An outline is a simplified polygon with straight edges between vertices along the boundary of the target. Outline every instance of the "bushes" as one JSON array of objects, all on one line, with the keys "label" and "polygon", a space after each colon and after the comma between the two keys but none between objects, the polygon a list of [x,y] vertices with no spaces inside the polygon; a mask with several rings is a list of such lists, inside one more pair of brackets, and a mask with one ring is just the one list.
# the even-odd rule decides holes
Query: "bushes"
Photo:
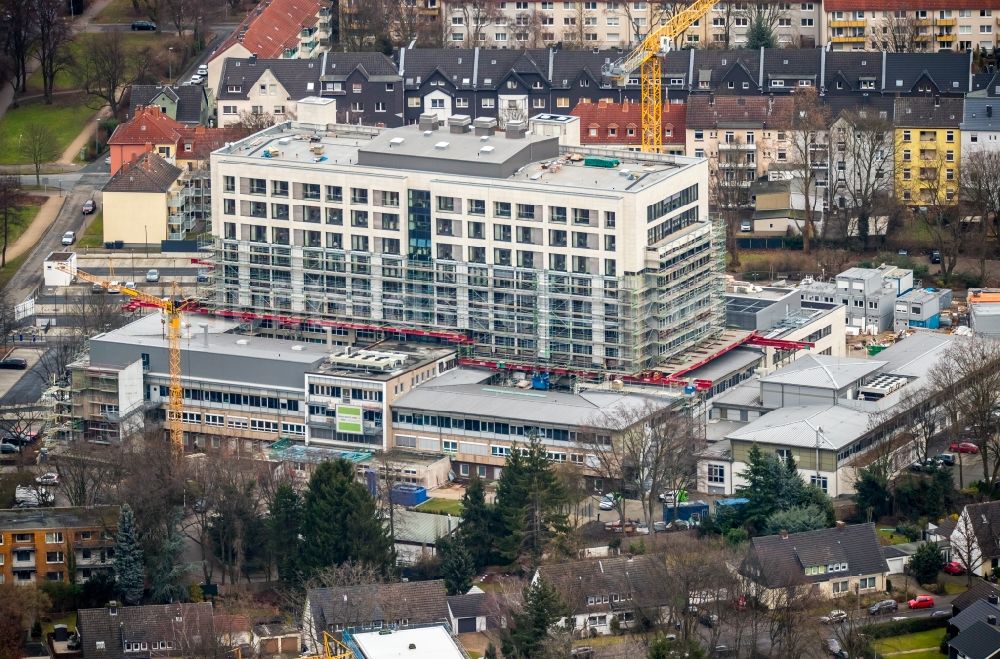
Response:
[{"label": "bushes", "polygon": [[941,617],[937,618],[921,617],[864,626],[863,633],[872,639],[878,639],[920,632],[947,627],[949,618]]}]

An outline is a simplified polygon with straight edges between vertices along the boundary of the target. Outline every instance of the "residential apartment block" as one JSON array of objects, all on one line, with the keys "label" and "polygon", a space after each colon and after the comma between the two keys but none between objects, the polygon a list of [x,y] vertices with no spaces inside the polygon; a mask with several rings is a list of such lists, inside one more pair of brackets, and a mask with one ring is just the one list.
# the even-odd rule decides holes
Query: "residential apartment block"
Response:
[{"label": "residential apartment block", "polygon": [[1000,78],[990,75],[990,80],[984,88],[972,92],[966,96],[963,109],[963,119],[960,125],[961,147],[961,155],[963,162],[972,154],[978,151],[987,151],[1000,149],[1000,115],[995,114],[1000,110]]},{"label": "residential apartment block", "polygon": [[[595,103],[579,103],[570,114],[579,118],[579,143],[586,145],[602,145],[636,151],[641,150],[641,104],[627,100],[619,104],[602,101]],[[686,104],[664,104],[662,115],[663,141],[663,152],[667,154],[684,155],[686,136]]]},{"label": "residential apartment block", "polygon": [[930,98],[897,98],[894,115],[895,165],[895,188],[897,197],[904,203],[914,205],[958,203],[960,148],[961,144],[960,127],[963,117],[963,99],[934,97]]},{"label": "residential apartment block", "polygon": [[904,6],[891,0],[828,0],[822,6],[824,27],[822,41],[835,50],[861,50],[906,52],[923,51],[928,52],[951,51],[992,50],[997,44],[997,13],[1000,8],[981,0],[937,0]]},{"label": "residential apartment block", "polygon": [[97,572],[110,569],[114,551],[114,534],[118,520],[119,510],[117,506],[100,506],[87,508],[44,508],[0,510],[0,583],[35,584],[47,581],[84,583]]},{"label": "residential apartment block", "polygon": [[558,138],[525,134],[526,124],[508,120],[505,133],[495,132],[495,120],[464,116],[451,116],[447,131],[440,130],[436,115],[425,115],[418,126],[387,130],[340,126],[327,130],[285,123],[213,153],[212,176],[222,193],[213,197],[218,239],[215,303],[222,308],[300,314],[320,320],[368,323],[374,332],[441,331],[467,336],[476,355],[626,372],[647,369],[691,348],[723,325],[714,226],[707,220],[707,166],[702,160],[601,150],[591,155],[584,148],[560,149]]},{"label": "residential apartment block", "polygon": [[[724,2],[718,4],[703,18],[693,24],[674,45],[678,47],[705,48],[742,48],[746,46],[749,29],[757,10],[751,2]],[[774,33],[778,46],[782,48],[811,48],[821,44],[822,2],[780,2],[770,4],[768,14],[773,23]]]}]

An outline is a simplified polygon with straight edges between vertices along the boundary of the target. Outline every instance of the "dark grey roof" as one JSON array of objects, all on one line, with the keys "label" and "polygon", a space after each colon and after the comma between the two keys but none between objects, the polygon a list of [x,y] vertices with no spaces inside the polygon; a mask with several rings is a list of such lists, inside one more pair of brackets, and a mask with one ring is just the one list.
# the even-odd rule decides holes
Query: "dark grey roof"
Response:
[{"label": "dark grey roof", "polygon": [[983,621],[979,621],[974,624],[951,640],[949,642],[950,647],[968,659],[990,659],[1000,655],[1000,629]]},{"label": "dark grey roof", "polygon": [[356,70],[360,70],[368,80],[376,82],[380,81],[387,82],[397,81],[400,79],[395,65],[391,59],[382,53],[376,52],[330,52],[323,55],[321,59],[321,74],[323,80],[343,80]]},{"label": "dark grey roof", "polygon": [[[884,574],[888,572],[888,566],[881,552],[874,525],[869,523],[790,534],[785,537],[776,535],[752,538],[753,563],[742,566],[744,574],[758,578],[766,587],[777,587],[798,583],[821,582],[842,577],[847,574],[854,575]],[[805,576],[805,568],[847,562],[847,570],[809,576]]]},{"label": "dark grey roof", "polygon": [[554,88],[567,88],[583,77],[587,77],[599,82],[603,81],[602,69],[606,65],[621,59],[624,55],[616,50],[607,50],[595,51],[589,50],[577,51],[559,50],[554,54],[552,72],[550,82]]},{"label": "dark grey roof", "polygon": [[711,82],[710,87],[714,89],[719,83],[723,79],[737,66],[745,68],[752,79],[759,82],[760,50],[729,50],[697,49],[695,53],[694,66],[695,78],[692,82],[692,89],[696,90],[700,71],[710,71]]},{"label": "dark grey roof", "polygon": [[116,528],[119,514],[119,506],[98,506],[90,507],[7,509],[0,510],[0,532],[8,531],[87,528],[96,527]]},{"label": "dark grey roof", "polygon": [[921,127],[936,128],[951,127],[958,128],[962,120],[964,99],[948,97],[900,97],[895,100],[894,119],[896,127]]},{"label": "dark grey roof", "polygon": [[478,49],[401,49],[397,55],[397,65],[401,67],[401,73],[407,87],[417,86],[428,80],[435,72],[439,72],[442,76],[460,89],[472,89],[474,84],[475,61]]},{"label": "dark grey roof", "polygon": [[[153,643],[163,641],[171,642],[175,651],[156,651],[157,656],[200,656],[215,644],[212,609],[211,602],[195,603],[88,609],[81,609],[78,613],[78,627],[82,641],[82,651],[84,659],[123,659],[129,656],[151,656],[148,652],[140,654],[125,653],[123,644],[127,642]],[[103,644],[103,649],[98,649],[98,643]]]},{"label": "dark grey roof", "polygon": [[789,78],[816,79],[817,85],[821,66],[821,53],[819,49],[803,49],[782,48],[764,50],[764,65],[765,77],[778,78]]},{"label": "dark grey roof", "polygon": [[826,66],[825,83],[827,89],[835,89],[835,81],[840,77],[847,82],[847,89],[859,91],[861,79],[875,79],[875,91],[881,91],[883,53],[864,51],[831,51],[826,53],[825,68]]},{"label": "dark grey roof", "polygon": [[[313,59],[297,59],[253,60],[246,58],[226,58],[217,93],[218,100],[245,100],[253,86],[264,73],[269,70],[285,89],[289,98],[296,100],[319,93],[320,87],[321,61]],[[227,91],[230,86],[239,87],[239,92]]]},{"label": "dark grey roof", "polygon": [[894,113],[894,98],[877,94],[862,96],[853,94],[849,95],[827,95],[824,100],[830,109],[830,115],[834,120],[840,115],[846,112],[866,113],[869,118],[882,117],[891,121]]},{"label": "dark grey roof", "polygon": [[891,93],[916,91],[917,83],[926,78],[931,81],[940,93],[956,94],[968,92],[971,80],[971,53],[960,52],[956,53],[941,52],[937,53],[886,53],[884,92]]},{"label": "dark grey roof", "polygon": [[892,545],[887,545],[881,547],[882,554],[885,559],[905,557],[911,555],[907,552],[903,551]]},{"label": "dark grey roof", "polygon": [[[987,72],[985,73],[977,73],[973,74],[973,79],[972,88],[973,92],[982,91],[980,92],[989,93],[991,89],[995,95],[997,84],[1000,84],[1000,75],[995,72]],[[994,82],[995,78],[998,82]]]},{"label": "dark grey roof", "polygon": [[960,612],[949,620],[949,625],[960,631],[964,631],[978,621],[986,621],[988,617],[993,616],[1000,619],[1000,605],[991,604],[987,599],[980,599],[971,603]]},{"label": "dark grey roof", "polygon": [[445,588],[443,580],[433,580],[314,589],[308,591],[307,597],[317,629],[332,629],[338,624],[348,628],[381,620],[389,624],[406,619],[410,625],[436,622],[448,619],[448,613]]},{"label": "dark grey roof", "polygon": [[[623,605],[614,602],[611,596],[617,594],[624,599],[627,594],[633,596],[627,606],[658,606],[668,604],[669,594],[666,587],[666,565],[663,555],[649,554],[632,557],[617,557],[541,566],[538,570],[538,576],[556,587],[565,599],[572,610],[576,612],[616,609]],[[587,597],[610,596],[607,604],[588,604]]]},{"label": "dark grey roof", "polygon": [[104,187],[102,192],[134,192],[165,193],[173,184],[181,173],[181,169],[167,162],[156,153],[150,151],[144,153],[135,160],[123,166],[114,177],[112,177]]},{"label": "dark grey roof", "polygon": [[977,130],[992,131],[1000,130],[1000,97],[977,97],[969,95],[965,98],[963,120],[961,124],[961,130]]},{"label": "dark grey roof", "polygon": [[1000,556],[1000,501],[989,502],[967,505],[963,513],[968,515],[975,534],[979,550],[985,558],[990,559]]},{"label": "dark grey roof", "polygon": [[958,611],[962,611],[975,602],[981,600],[986,600],[992,595],[1000,596],[1000,588],[983,580],[976,579],[968,590],[962,593],[955,598],[952,603],[953,608]]},{"label": "dark grey roof", "polygon": [[130,117],[134,115],[136,107],[154,104],[155,99],[162,95],[173,99],[177,106],[176,120],[183,123],[192,124],[197,124],[201,122],[203,109],[208,105],[207,89],[201,85],[132,85],[130,93]]},{"label": "dark grey roof", "polygon": [[452,617],[456,618],[477,617],[482,617],[490,615],[490,607],[491,601],[490,597],[487,593],[481,592],[479,593],[470,593],[448,597],[447,601]]}]

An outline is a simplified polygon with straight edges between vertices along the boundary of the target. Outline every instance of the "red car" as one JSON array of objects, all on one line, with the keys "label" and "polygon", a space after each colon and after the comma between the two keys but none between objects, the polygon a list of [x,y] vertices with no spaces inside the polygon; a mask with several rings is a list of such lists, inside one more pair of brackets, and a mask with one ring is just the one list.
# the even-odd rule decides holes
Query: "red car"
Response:
[{"label": "red car", "polygon": [[975,444],[971,442],[952,442],[949,447],[949,451],[956,451],[961,453],[978,454],[979,452],[979,447]]},{"label": "red car", "polygon": [[955,561],[951,561],[945,565],[942,569],[945,573],[953,575],[961,575],[965,573],[965,569],[959,562]]},{"label": "red car", "polygon": [[908,605],[910,609],[933,608],[935,605],[933,597],[928,595],[921,595],[908,601]]}]

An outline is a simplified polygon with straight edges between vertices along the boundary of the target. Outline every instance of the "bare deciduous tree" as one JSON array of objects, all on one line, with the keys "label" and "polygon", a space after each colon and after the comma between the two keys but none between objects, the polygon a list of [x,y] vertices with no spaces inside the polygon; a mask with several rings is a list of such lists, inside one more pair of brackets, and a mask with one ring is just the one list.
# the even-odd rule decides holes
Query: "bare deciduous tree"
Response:
[{"label": "bare deciduous tree", "polygon": [[801,184],[805,205],[802,231],[804,252],[810,253],[815,235],[815,214],[818,201],[817,191],[818,173],[817,166],[827,161],[828,142],[830,121],[829,109],[822,101],[815,87],[797,88],[792,95],[791,116],[789,120],[789,158],[795,169],[792,185]]},{"label": "bare deciduous tree", "polygon": [[9,230],[10,222],[20,209],[22,199],[20,182],[17,176],[0,176],[0,216],[2,216],[2,248],[0,248],[0,268],[6,267],[6,256],[9,240]]},{"label": "bare deciduous tree", "polygon": [[577,440],[592,458],[589,467],[597,471],[606,482],[614,483],[620,492],[633,493],[642,501],[644,520],[651,529],[659,493],[668,490],[679,490],[693,483],[695,475],[696,454],[703,444],[691,417],[679,411],[664,408],[652,402],[644,406],[607,413],[591,422],[591,429],[580,433]]},{"label": "bare deciduous tree", "polygon": [[3,36],[6,48],[13,61],[13,85],[16,91],[25,92],[28,74],[27,69],[27,63],[37,44],[38,35],[34,16],[35,10],[35,3],[24,0],[1,0],[0,5],[0,13],[4,18]]},{"label": "bare deciduous tree", "polygon": [[71,25],[64,11],[64,3],[60,0],[34,0],[35,6],[34,18],[37,22],[37,55],[43,79],[43,93],[47,104],[51,105],[55,78],[58,73],[66,68],[68,64],[67,46],[72,38]]},{"label": "bare deciduous tree", "polygon": [[499,0],[463,0],[452,5],[452,9],[458,9],[461,13],[465,30],[465,38],[462,45],[466,48],[473,48],[482,44],[485,38],[485,31],[495,20],[501,16]]},{"label": "bare deciduous tree", "polygon": [[110,108],[112,116],[117,116],[123,107],[123,103],[131,85],[144,76],[150,64],[151,56],[148,48],[129,47],[124,41],[119,31],[96,33],[84,53],[73,65],[73,72],[81,88],[89,95],[97,99],[99,105],[106,105]]},{"label": "bare deciduous tree", "polygon": [[20,154],[33,164],[36,180],[36,185],[40,186],[40,171],[42,165],[56,160],[60,155],[55,137],[49,126],[39,123],[31,123],[25,127],[24,131],[19,135],[20,145]]},{"label": "bare deciduous tree", "polygon": [[1000,222],[1000,152],[984,149],[977,149],[968,154],[964,154],[960,170],[960,188],[963,202],[968,208],[971,215],[979,217],[979,232],[977,250],[979,261],[979,277],[981,282],[985,282],[987,260],[996,252],[998,236],[998,222]]},{"label": "bare deciduous tree", "polygon": [[[892,176],[895,148],[890,120],[870,111],[855,111],[843,114],[835,123],[831,133],[830,148],[834,172],[834,180],[830,182],[833,193],[833,205],[838,206],[843,210],[844,224],[841,237],[846,238],[852,233],[857,233],[863,243],[863,248],[867,250],[868,237],[872,232],[872,219],[876,221],[876,233],[879,233],[878,217],[887,213],[891,204]],[[823,232],[826,236],[830,222],[824,222]],[[856,223],[855,232],[850,231],[851,221]]]},{"label": "bare deciduous tree", "polygon": [[920,28],[915,13],[905,10],[890,12],[883,12],[884,18],[872,24],[870,39],[875,49],[890,52],[898,53],[915,52],[922,49],[922,43],[918,38]]},{"label": "bare deciduous tree", "polygon": [[118,452],[110,449],[85,442],[76,442],[63,451],[52,456],[52,461],[60,477],[63,491],[69,500],[70,505],[84,507],[96,505],[107,502],[112,484],[118,482],[122,475]]}]

